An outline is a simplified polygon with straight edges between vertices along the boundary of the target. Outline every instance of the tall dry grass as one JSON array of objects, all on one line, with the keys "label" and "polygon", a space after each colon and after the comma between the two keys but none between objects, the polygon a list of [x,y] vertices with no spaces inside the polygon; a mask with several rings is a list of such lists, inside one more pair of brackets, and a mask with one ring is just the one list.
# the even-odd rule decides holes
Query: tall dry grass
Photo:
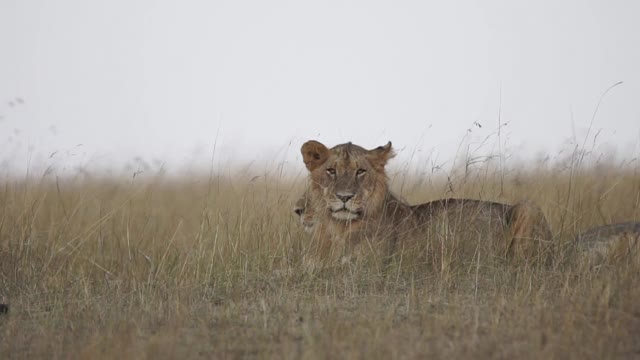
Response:
[{"label": "tall dry grass", "polygon": [[310,244],[290,211],[305,184],[280,176],[254,177],[248,172],[232,175],[117,180],[85,177],[61,179],[5,179],[0,185],[0,302],[11,304],[10,314],[0,315],[0,358],[9,358],[367,358],[640,358],[640,266],[629,258],[595,267],[576,264],[572,241],[576,234],[590,227],[618,221],[640,220],[640,176],[636,167],[550,165],[528,170],[497,171],[491,161],[474,166],[463,166],[446,174],[408,173],[402,169],[391,170],[392,188],[413,203],[445,197],[469,197],[507,202],[529,199],[540,205],[552,224],[555,246],[551,266],[529,267],[509,266],[490,253],[454,251],[455,239],[442,239],[441,254],[428,263],[419,257],[398,257],[386,268],[367,252],[352,263],[311,268],[306,265]]}]

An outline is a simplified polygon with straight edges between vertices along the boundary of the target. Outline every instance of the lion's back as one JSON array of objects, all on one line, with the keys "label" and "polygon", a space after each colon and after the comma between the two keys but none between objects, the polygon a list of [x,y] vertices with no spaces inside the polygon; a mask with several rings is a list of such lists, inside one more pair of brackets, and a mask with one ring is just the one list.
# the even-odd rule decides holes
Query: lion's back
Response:
[{"label": "lion's back", "polygon": [[477,224],[496,226],[505,226],[505,216],[512,207],[511,205],[495,202],[472,199],[454,198],[446,198],[433,201],[417,205],[411,207],[419,222],[428,222],[445,216],[453,221],[458,221],[462,224],[470,225]]}]

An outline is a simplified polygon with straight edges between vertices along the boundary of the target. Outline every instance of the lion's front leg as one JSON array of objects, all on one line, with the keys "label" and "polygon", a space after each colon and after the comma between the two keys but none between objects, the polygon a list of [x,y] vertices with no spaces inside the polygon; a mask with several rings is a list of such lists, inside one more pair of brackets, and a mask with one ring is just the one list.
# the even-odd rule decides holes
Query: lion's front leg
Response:
[{"label": "lion's front leg", "polygon": [[345,265],[351,263],[355,260],[355,249],[359,242],[357,237],[351,236],[344,239],[343,243],[342,256],[340,257],[340,261],[341,265]]},{"label": "lion's front leg", "polygon": [[388,238],[385,242],[384,246],[385,248],[383,260],[383,269],[388,270],[391,265],[392,261],[394,258],[397,250],[398,244],[398,236],[394,234]]}]

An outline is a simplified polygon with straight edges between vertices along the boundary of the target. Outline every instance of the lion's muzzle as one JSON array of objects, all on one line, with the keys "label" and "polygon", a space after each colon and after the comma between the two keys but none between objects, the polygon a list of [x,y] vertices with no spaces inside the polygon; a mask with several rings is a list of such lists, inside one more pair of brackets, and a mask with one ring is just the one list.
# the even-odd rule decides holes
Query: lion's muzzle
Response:
[{"label": "lion's muzzle", "polygon": [[355,193],[350,191],[340,191],[335,193],[336,200],[330,202],[330,206],[331,214],[333,218],[340,220],[355,220],[361,217],[362,211],[357,208],[354,203],[354,199]]}]

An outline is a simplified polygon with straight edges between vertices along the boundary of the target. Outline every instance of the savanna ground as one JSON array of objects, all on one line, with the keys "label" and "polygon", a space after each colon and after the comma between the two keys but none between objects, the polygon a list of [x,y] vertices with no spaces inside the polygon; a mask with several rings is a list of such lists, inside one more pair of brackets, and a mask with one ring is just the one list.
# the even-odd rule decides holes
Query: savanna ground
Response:
[{"label": "savanna ground", "polygon": [[447,239],[425,239],[444,244],[440,252],[427,257],[396,257],[388,267],[381,266],[363,247],[356,261],[313,268],[305,265],[308,242],[290,209],[305,185],[303,176],[292,182],[274,171],[255,174],[244,170],[231,175],[194,175],[176,179],[163,176],[114,180],[86,175],[58,180],[50,174],[39,178],[2,180],[0,191],[0,302],[10,303],[10,312],[0,316],[0,358],[124,358],[146,359],[181,358],[545,358],[640,358],[640,265],[625,257],[590,267],[579,262],[571,240],[582,230],[607,223],[640,219],[640,175],[637,165],[583,165],[570,160],[563,165],[540,164],[535,169],[499,171],[489,163],[463,167],[445,176],[391,170],[392,188],[413,204],[443,197],[468,197],[509,202],[527,198],[539,204],[550,220],[555,239],[550,266],[514,266],[496,254],[483,252],[478,242],[470,242],[475,248],[470,258],[448,244]]}]

